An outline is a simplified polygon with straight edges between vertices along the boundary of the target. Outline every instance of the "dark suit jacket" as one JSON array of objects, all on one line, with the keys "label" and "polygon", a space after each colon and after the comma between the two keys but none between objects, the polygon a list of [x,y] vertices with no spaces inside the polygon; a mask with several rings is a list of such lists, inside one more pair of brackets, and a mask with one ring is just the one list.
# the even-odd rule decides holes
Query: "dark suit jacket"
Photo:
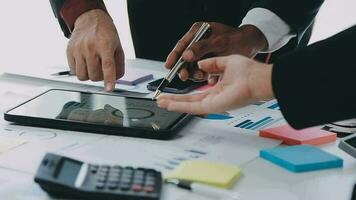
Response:
[{"label": "dark suit jacket", "polygon": [[[164,61],[179,39],[187,32],[194,22],[200,21],[219,22],[233,26],[239,26],[243,18],[251,8],[259,7],[266,8],[274,12],[290,25],[298,36],[289,46],[285,48],[282,52],[288,51],[295,48],[312,22],[323,1],[324,0],[295,0],[291,1],[285,0],[181,0],[177,1],[161,0],[128,0],[128,10],[133,41],[137,58],[143,58]],[[64,0],[50,0],[51,4],[64,32],[68,35],[68,29],[58,14],[63,4]],[[305,41],[309,40],[310,35],[307,33]],[[302,44],[306,46],[306,41]]]},{"label": "dark suit jacket", "polygon": [[356,50],[356,25],[328,39],[316,43],[308,47],[301,48],[296,51],[279,58],[274,65],[272,80],[273,88],[280,105],[282,112],[289,123],[296,128],[302,128],[356,117],[356,66],[355,62]]}]

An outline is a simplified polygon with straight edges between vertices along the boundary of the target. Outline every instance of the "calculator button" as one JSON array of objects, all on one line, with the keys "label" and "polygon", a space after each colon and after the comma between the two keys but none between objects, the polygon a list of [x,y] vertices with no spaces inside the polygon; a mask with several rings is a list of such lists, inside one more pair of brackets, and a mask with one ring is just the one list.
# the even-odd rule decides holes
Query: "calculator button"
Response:
[{"label": "calculator button", "polygon": [[109,168],[102,168],[101,167],[100,172],[104,172],[105,173],[109,172]]},{"label": "calculator button", "polygon": [[131,183],[131,179],[122,179],[120,180],[122,184],[130,184]]},{"label": "calculator button", "polygon": [[104,182],[108,179],[105,177],[98,177],[97,181],[102,182]]},{"label": "calculator button", "polygon": [[120,166],[114,165],[112,168],[112,169],[117,170],[122,170],[122,167]]},{"label": "calculator button", "polygon": [[96,184],[96,188],[99,189],[103,189],[105,185],[105,183],[103,182],[97,182]]},{"label": "calculator button", "polygon": [[113,169],[110,171],[110,174],[116,175],[120,175],[120,171],[117,171]]},{"label": "calculator button", "polygon": [[131,181],[132,177],[131,175],[123,174],[121,176],[122,179],[130,179]]},{"label": "calculator button", "polygon": [[156,178],[154,177],[146,177],[146,182],[155,182]]},{"label": "calculator button", "polygon": [[132,187],[129,187],[132,185],[128,184],[122,184],[124,183],[120,184],[120,189],[123,190],[128,190]]},{"label": "calculator button", "polygon": [[155,176],[157,172],[153,170],[147,170],[146,174],[150,176]]},{"label": "calculator button", "polygon": [[134,177],[143,177],[144,175],[144,173],[135,173]]},{"label": "calculator button", "polygon": [[119,179],[115,177],[109,177],[108,180],[108,182],[119,182]]},{"label": "calculator button", "polygon": [[142,175],[143,176],[145,172],[140,170],[136,171],[135,170],[135,175]]},{"label": "calculator button", "polygon": [[144,179],[142,178],[136,178],[136,176],[133,180],[134,183],[143,183],[144,181]]},{"label": "calculator button", "polygon": [[134,170],[130,168],[124,168],[123,171],[123,173],[133,174]]},{"label": "calculator button", "polygon": [[97,172],[99,167],[97,165],[93,165],[90,167],[90,171],[93,173],[96,173]]},{"label": "calculator button", "polygon": [[110,179],[109,178],[108,183],[114,183],[118,184],[119,182],[119,180],[114,180]]},{"label": "calculator button", "polygon": [[151,193],[155,191],[154,187],[148,186],[147,186],[143,188],[144,191],[148,193]]},{"label": "calculator button", "polygon": [[116,182],[109,182],[108,184],[108,188],[111,189],[117,189],[118,187],[118,183]]},{"label": "calculator button", "polygon": [[134,171],[133,170],[135,169],[132,167],[128,167],[130,166],[126,167],[123,169],[128,170]]},{"label": "calculator button", "polygon": [[148,186],[154,186],[155,184],[155,182],[147,182],[146,180],[145,185]]},{"label": "calculator button", "polygon": [[98,177],[102,177],[107,178],[109,176],[107,175],[109,174],[105,173],[100,172],[98,175]]},{"label": "calculator button", "polygon": [[121,172],[120,171],[112,170],[109,172],[113,175],[120,175]]},{"label": "calculator button", "polygon": [[143,189],[142,185],[138,184],[134,184],[133,186],[132,184],[131,190],[133,190],[135,192],[141,192]]}]

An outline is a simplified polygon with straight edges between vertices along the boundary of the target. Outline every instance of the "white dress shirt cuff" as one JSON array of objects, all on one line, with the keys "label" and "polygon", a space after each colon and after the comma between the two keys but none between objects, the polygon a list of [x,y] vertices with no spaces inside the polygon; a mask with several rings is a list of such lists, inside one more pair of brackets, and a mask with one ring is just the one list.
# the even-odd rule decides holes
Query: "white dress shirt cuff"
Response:
[{"label": "white dress shirt cuff", "polygon": [[252,8],[247,14],[244,18],[240,26],[247,25],[253,25],[259,29],[263,33],[267,40],[268,44],[268,48],[259,53],[268,53],[273,52],[279,49],[288,43],[290,39],[296,36],[296,34],[292,33],[289,25],[273,12],[267,9],[263,8]]}]

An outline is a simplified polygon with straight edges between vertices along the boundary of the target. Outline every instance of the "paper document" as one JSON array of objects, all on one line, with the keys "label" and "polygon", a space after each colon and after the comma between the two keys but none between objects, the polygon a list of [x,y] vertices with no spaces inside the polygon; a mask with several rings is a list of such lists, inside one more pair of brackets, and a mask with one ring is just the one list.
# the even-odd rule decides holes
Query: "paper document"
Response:
[{"label": "paper document", "polygon": [[26,143],[26,140],[25,140],[21,138],[16,138],[6,137],[0,136],[0,154],[12,149],[13,149]]},{"label": "paper document", "polygon": [[220,128],[215,128],[208,123],[203,119],[196,118],[190,123],[186,127],[182,129],[177,137],[171,140],[164,141],[122,137],[114,136],[109,136],[95,143],[74,150],[67,153],[78,158],[85,158],[86,160],[113,163],[119,163],[127,165],[151,167],[161,171],[165,174],[180,164],[182,161],[194,159],[203,159],[235,165],[239,165],[252,160],[258,157],[260,149],[277,146],[281,143],[280,141],[267,139],[252,135],[243,134],[237,129],[228,127],[224,129]]},{"label": "paper document", "polygon": [[[216,125],[220,125],[222,127],[234,127],[238,129],[248,130],[249,132],[257,134],[261,129],[268,128],[280,125],[287,123],[283,117],[283,116],[279,110],[275,109],[266,108],[266,103],[261,105],[252,105],[248,106],[238,109],[230,111],[229,112],[233,118],[222,121],[216,123]],[[275,104],[271,104],[275,107],[276,109]]]},{"label": "paper document", "polygon": [[46,152],[62,153],[68,151],[99,141],[101,138],[106,137],[105,135],[93,134],[70,131],[64,131],[52,129],[28,127],[13,125],[0,126],[0,136],[13,138],[26,141],[26,143],[11,150],[0,154],[0,166],[34,174],[39,164]]}]

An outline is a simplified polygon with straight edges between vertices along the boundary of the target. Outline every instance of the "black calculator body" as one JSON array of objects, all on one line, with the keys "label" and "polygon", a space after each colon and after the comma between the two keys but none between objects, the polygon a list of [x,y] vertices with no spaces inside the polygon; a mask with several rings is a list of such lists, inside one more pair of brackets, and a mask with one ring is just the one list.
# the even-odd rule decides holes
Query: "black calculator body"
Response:
[{"label": "black calculator body", "polygon": [[145,200],[157,200],[160,198],[162,183],[162,177],[161,173],[152,169],[127,167],[91,164],[54,154],[47,153],[41,162],[41,163],[35,176],[35,182],[39,184],[50,196],[57,198],[83,199],[96,200],[136,200],[140,199]]}]

